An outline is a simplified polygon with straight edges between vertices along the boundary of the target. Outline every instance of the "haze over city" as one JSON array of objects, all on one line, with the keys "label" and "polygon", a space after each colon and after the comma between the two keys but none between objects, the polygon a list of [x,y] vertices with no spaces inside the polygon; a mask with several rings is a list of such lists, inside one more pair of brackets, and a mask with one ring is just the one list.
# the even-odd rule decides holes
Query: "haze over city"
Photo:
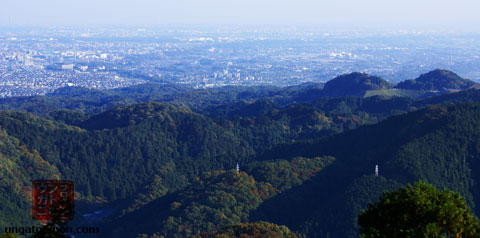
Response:
[{"label": "haze over city", "polygon": [[420,1],[410,0],[396,1],[373,0],[359,1],[349,0],[327,1],[303,0],[294,1],[278,0],[250,0],[238,1],[204,0],[200,1],[190,0],[166,1],[144,0],[133,1],[121,0],[106,0],[98,1],[94,0],[76,1],[50,0],[4,0],[0,9],[0,25],[40,25],[44,26],[61,25],[141,25],[200,24],[282,25],[315,25],[335,27],[412,27],[461,29],[467,31],[478,31],[480,2],[473,0],[424,0]]},{"label": "haze over city", "polygon": [[442,68],[454,71],[463,77],[476,81],[480,81],[479,25],[480,15],[475,12],[480,6],[477,1],[467,0],[382,1],[378,0],[355,1],[349,0],[327,1],[301,0],[296,1],[276,0],[258,0],[232,1],[210,0],[197,1],[189,0],[167,1],[141,0],[134,1],[118,0],[95,0],[75,1],[53,0],[3,0],[0,11],[0,97],[43,95],[65,86],[75,86],[99,89],[119,88],[147,82],[168,82],[199,88],[232,85],[264,85],[289,86],[307,82],[325,82],[339,75],[352,72],[363,72],[379,76],[394,83],[413,78],[429,70]]}]

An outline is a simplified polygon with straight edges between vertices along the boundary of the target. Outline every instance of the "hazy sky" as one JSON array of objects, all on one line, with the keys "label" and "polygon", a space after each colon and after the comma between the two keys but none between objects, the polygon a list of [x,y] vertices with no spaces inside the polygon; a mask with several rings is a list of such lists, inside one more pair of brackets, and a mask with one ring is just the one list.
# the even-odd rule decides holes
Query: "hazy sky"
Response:
[{"label": "hazy sky", "polygon": [[349,27],[358,25],[373,26],[396,26],[405,27],[446,25],[478,30],[480,23],[480,0],[327,0],[180,0],[54,0],[0,0],[0,25],[6,25],[10,23],[17,25],[76,25],[111,24],[150,25],[189,24],[255,24],[266,25],[297,24],[343,26]]}]

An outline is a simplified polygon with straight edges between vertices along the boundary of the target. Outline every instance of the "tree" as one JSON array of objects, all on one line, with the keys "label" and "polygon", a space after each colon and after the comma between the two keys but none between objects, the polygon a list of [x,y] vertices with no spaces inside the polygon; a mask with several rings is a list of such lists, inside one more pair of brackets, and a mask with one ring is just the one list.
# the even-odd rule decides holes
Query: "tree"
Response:
[{"label": "tree", "polygon": [[401,237],[480,237],[480,226],[477,218],[473,215],[464,198],[458,193],[445,189],[441,191],[437,189],[432,185],[420,181],[411,186],[410,184],[405,187],[392,192],[385,192],[380,198],[379,202],[369,205],[367,211],[362,211],[358,218],[358,222],[361,227],[360,231],[363,238],[384,237],[388,237],[392,238]]}]

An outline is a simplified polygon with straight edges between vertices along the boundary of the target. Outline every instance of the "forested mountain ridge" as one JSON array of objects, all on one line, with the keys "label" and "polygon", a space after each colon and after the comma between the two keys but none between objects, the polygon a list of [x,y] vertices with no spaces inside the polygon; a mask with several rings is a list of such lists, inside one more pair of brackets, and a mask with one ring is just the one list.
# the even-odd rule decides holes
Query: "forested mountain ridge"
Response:
[{"label": "forested mountain ridge", "polygon": [[28,225],[34,223],[28,213],[31,207],[31,181],[35,179],[60,179],[60,173],[58,168],[42,158],[36,150],[31,151],[16,138],[9,136],[4,129],[0,129],[0,200],[2,203],[0,215],[0,223],[2,227],[8,226],[14,226],[20,224]]},{"label": "forested mountain ridge", "polygon": [[124,88],[105,90],[103,91],[78,87],[68,87],[60,88],[50,94],[43,96],[20,97],[4,98],[0,99],[0,109],[5,110],[16,110],[30,112],[39,115],[45,115],[52,112],[60,110],[73,110],[92,115],[100,113],[118,106],[125,106],[145,102],[163,102],[178,106],[188,106],[192,108],[201,108],[213,105],[218,105],[239,100],[246,100],[273,97],[284,92],[287,96],[290,94],[294,95],[299,91],[304,89],[304,87],[282,89],[278,87],[256,86],[258,87],[236,87],[228,86],[220,88],[206,89],[200,89],[186,88],[173,84],[148,83]]},{"label": "forested mountain ridge", "polygon": [[141,103],[133,106],[119,106],[105,112],[92,116],[86,120],[79,123],[80,127],[90,130],[111,129],[119,127],[126,127],[130,125],[134,125],[140,123],[145,120],[153,118],[162,119],[169,116],[170,114],[179,113],[193,113],[188,107],[177,107],[163,103]]},{"label": "forested mountain ridge", "polygon": [[[60,88],[53,92],[44,96],[18,97],[0,99],[0,110],[17,110],[29,112],[39,115],[44,115],[60,110],[73,110],[91,115],[100,113],[118,106],[123,106],[146,102],[163,102],[179,106],[187,106],[197,112],[211,106],[223,105],[244,100],[272,100],[282,105],[288,105],[294,103],[306,102],[310,103],[322,97],[342,97],[346,96],[365,97],[380,95],[394,97],[422,98],[450,92],[450,89],[463,90],[472,86],[473,82],[462,78],[450,71],[437,69],[421,76],[415,85],[431,85],[426,87],[400,89],[410,81],[405,81],[397,85],[396,89],[392,89],[392,84],[376,76],[356,72],[339,76],[325,83],[306,83],[301,85],[282,88],[271,86],[240,87],[230,86],[207,89],[193,89],[170,83],[150,83],[115,89],[100,91],[100,90],[71,87]],[[432,85],[436,86],[435,90],[428,87]],[[432,90],[439,92],[433,94]],[[327,89],[323,86],[328,84]]]},{"label": "forested mountain ridge", "polygon": [[[174,194],[152,201],[140,209],[121,218],[108,221],[104,225],[112,230],[107,237],[117,237],[121,234],[133,236],[139,233],[146,233],[150,235],[154,233],[158,236],[173,237],[191,237],[206,232],[214,232],[225,225],[236,224],[249,221],[249,213],[258,207],[264,201],[293,187],[298,186],[310,179],[334,162],[334,158],[330,157],[302,158],[298,157],[290,161],[282,160],[276,160],[252,163],[245,166],[245,171],[225,170],[207,172],[198,177],[182,190]],[[142,225],[133,225],[139,219],[143,219]]]},{"label": "forested mountain ridge", "polygon": [[[439,187],[445,186],[462,194],[478,214],[480,196],[478,188],[480,164],[477,158],[480,153],[480,126],[476,118],[480,113],[480,90],[471,89],[422,99],[390,96],[371,96],[325,97],[321,95],[322,84],[305,84],[297,87],[281,88],[269,87],[205,89],[195,90],[169,85],[139,85],[131,88],[102,91],[73,88],[59,89],[50,96],[0,100],[2,107],[18,110],[0,112],[0,179],[8,178],[0,188],[5,206],[1,206],[0,226],[30,222],[28,195],[30,180],[48,178],[74,180],[79,201],[78,212],[75,222],[98,225],[108,230],[101,237],[135,236],[141,234],[175,237],[228,233],[240,229],[269,229],[288,232],[275,225],[231,225],[265,221],[287,226],[300,237],[357,237],[356,214],[385,190],[395,189],[407,183],[422,179]],[[96,220],[82,218],[82,214],[95,211],[91,208],[108,210],[108,215]],[[381,175],[375,178],[373,170],[378,163]],[[241,172],[232,171],[238,162]],[[139,221],[143,222],[141,226],[131,225]]]},{"label": "forested mountain ridge", "polygon": [[[390,118],[375,125],[364,126],[357,129],[314,142],[300,143],[275,147],[265,158],[276,157],[288,158],[298,156],[319,156],[327,154],[336,157],[336,161],[309,182],[280,195],[261,205],[252,219],[266,220],[287,226],[298,234],[304,234],[308,237],[357,237],[356,216],[370,202],[374,202],[384,190],[392,190],[404,184],[421,179],[440,187],[445,187],[461,193],[478,215],[479,191],[478,185],[480,181],[478,176],[480,147],[480,123],[476,119],[480,112],[480,103],[443,106],[435,106]],[[380,177],[374,177],[375,164],[380,166]]]},{"label": "forested mountain ridge", "polygon": [[[466,197],[470,205],[474,207],[478,191],[475,185],[478,181],[473,171],[477,170],[475,159],[478,153],[480,134],[480,124],[473,119],[480,111],[480,104],[459,104],[461,105],[435,106],[390,118],[376,125],[364,126],[357,129],[314,142],[304,142],[278,146],[272,149],[273,153],[265,155],[265,159],[278,158],[290,159],[297,156],[313,157],[323,155],[332,155],[337,157],[335,162],[301,184],[291,187],[260,203],[250,214],[247,221],[264,220],[288,226],[301,237],[353,237],[357,236],[356,216],[369,202],[373,202],[385,190],[395,189],[406,183],[423,179],[440,187],[444,186],[459,192]],[[274,182],[285,173],[274,167],[261,167],[269,163],[262,162],[257,173],[249,165],[242,167],[258,181],[264,176],[271,176],[269,182],[274,188],[283,183]],[[141,216],[148,214],[154,220],[149,210],[159,206],[159,201],[164,201],[166,207],[171,206],[175,200],[173,196],[171,200],[159,200],[151,204],[148,209],[140,211]],[[155,225],[145,225],[145,231],[154,231],[151,227],[163,227],[168,223],[159,223]],[[373,176],[375,164],[380,165],[380,177]],[[192,194],[201,194],[200,190]],[[175,222],[184,222],[184,218]],[[217,200],[219,195],[213,195]],[[292,163],[299,163],[292,159]],[[183,197],[182,192],[178,196]]]},{"label": "forested mountain ridge", "polygon": [[372,76],[365,73],[361,73],[353,72],[355,73],[345,74],[337,77],[327,82],[324,87],[321,93],[325,96],[332,97],[355,96],[363,96],[366,91],[371,90],[378,90],[389,89],[393,87],[389,82],[381,78],[376,76]]},{"label": "forested mountain ridge", "polygon": [[[96,200],[111,201],[128,198],[140,191],[146,183],[151,180],[155,173],[162,173],[162,168],[167,164],[173,162],[177,168],[169,175],[181,180],[192,178],[201,172],[215,169],[232,168],[237,162],[244,163],[249,160],[253,152],[248,145],[217,125],[211,120],[195,113],[187,112],[173,112],[145,119],[137,124],[113,129],[91,131],[55,122],[25,113],[15,112],[1,112],[0,117],[0,126],[4,132],[16,139],[20,145],[27,149],[35,151],[36,155],[58,169],[57,178],[74,180],[81,200]],[[41,170],[35,169],[27,180],[43,178]],[[177,183],[166,189],[173,190],[179,188]],[[1,165],[9,164],[8,160],[2,159]],[[29,213],[25,210],[23,217],[29,217]],[[8,168],[11,174],[14,168]]]},{"label": "forested mountain ridge", "polygon": [[467,79],[462,78],[456,74],[447,70],[437,69],[421,75],[418,78],[404,81],[397,84],[394,88],[402,89],[415,90],[438,91],[463,90],[468,88],[476,84],[472,81]]}]

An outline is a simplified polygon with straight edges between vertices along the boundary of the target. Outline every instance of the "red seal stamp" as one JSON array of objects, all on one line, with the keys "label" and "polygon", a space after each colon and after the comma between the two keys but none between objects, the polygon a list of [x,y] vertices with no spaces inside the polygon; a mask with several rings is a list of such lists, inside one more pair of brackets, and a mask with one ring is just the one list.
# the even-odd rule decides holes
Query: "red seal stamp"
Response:
[{"label": "red seal stamp", "polygon": [[65,180],[37,180],[32,183],[33,208],[32,211],[33,219],[46,221],[57,220],[73,220],[74,194],[74,182]]}]

